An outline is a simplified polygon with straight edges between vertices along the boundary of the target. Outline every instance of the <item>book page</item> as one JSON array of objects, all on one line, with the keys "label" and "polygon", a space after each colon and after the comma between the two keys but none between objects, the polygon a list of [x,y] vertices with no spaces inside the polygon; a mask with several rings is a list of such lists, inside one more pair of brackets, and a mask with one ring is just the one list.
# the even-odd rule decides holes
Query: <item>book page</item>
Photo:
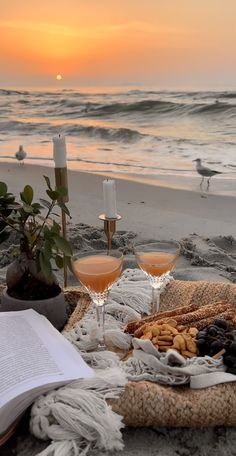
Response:
[{"label": "book page", "polygon": [[7,391],[25,380],[29,381],[38,376],[57,374],[59,375],[63,373],[57,364],[56,364],[43,341],[33,329],[27,320],[23,316],[17,315],[13,318],[3,314],[0,319],[0,396]]},{"label": "book page", "polygon": [[45,392],[45,385],[64,384],[70,381],[80,378],[89,378],[94,375],[93,370],[84,362],[79,353],[51,324],[47,319],[33,310],[31,309],[25,311],[0,313],[0,424],[0,435],[4,426],[4,416],[6,411],[9,415],[7,404],[19,396],[19,403],[23,393],[34,390],[40,395],[40,386]]}]

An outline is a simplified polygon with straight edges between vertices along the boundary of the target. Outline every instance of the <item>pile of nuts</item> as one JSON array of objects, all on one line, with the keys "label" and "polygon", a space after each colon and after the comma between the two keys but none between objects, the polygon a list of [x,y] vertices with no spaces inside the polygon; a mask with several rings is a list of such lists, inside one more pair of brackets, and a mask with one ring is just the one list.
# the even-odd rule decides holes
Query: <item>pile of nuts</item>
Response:
[{"label": "pile of nuts", "polygon": [[146,340],[150,340],[157,349],[165,352],[170,349],[176,350],[178,352],[183,356],[187,358],[191,358],[198,355],[198,351],[196,341],[196,337],[198,333],[198,329],[194,327],[187,327],[183,325],[178,325],[177,321],[173,319],[169,319],[166,323],[158,324],[158,322],[154,322],[146,324],[142,327],[142,333],[139,338]]}]

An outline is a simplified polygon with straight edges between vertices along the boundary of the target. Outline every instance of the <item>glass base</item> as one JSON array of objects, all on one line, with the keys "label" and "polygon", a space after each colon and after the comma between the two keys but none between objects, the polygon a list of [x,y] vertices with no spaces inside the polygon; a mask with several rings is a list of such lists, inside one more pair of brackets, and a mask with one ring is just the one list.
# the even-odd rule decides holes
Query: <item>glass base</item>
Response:
[{"label": "glass base", "polygon": [[96,305],[95,303],[96,307],[96,312],[98,328],[98,348],[97,346],[98,351],[102,351],[106,350],[105,335],[104,322],[105,324],[105,304],[101,305]]},{"label": "glass base", "polygon": [[160,304],[160,289],[158,288],[154,288],[152,285],[152,308],[151,310],[152,314],[155,314],[159,312]]}]

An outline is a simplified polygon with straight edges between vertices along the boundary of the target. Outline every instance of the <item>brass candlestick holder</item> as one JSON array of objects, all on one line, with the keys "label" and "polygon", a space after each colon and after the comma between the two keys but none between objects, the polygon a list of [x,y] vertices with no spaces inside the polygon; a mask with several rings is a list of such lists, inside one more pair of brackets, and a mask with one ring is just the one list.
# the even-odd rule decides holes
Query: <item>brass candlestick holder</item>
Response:
[{"label": "brass candlestick holder", "polygon": [[111,250],[112,246],[112,238],[116,231],[116,222],[120,220],[121,220],[122,217],[119,215],[116,216],[116,218],[109,218],[104,214],[99,215],[99,217],[100,220],[104,221],[104,231],[106,235],[108,243],[108,252]]},{"label": "brass candlestick holder", "polygon": [[[65,203],[69,201],[68,190],[68,184],[67,167],[62,167],[64,168],[55,168],[55,177],[56,187],[63,187],[67,189],[67,195],[60,198],[63,203]],[[65,240],[66,238],[67,240],[66,218],[66,214],[61,209],[62,229],[62,234]],[[68,279],[67,270],[67,266],[65,258],[65,254],[63,260],[64,280],[64,285],[65,289],[67,287]]]}]

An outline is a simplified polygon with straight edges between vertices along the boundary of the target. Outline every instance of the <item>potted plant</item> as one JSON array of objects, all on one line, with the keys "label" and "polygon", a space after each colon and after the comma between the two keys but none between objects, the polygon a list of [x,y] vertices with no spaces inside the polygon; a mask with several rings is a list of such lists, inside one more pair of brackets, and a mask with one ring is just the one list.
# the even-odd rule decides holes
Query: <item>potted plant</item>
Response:
[{"label": "potted plant", "polygon": [[60,330],[66,321],[66,310],[64,296],[53,270],[55,265],[59,268],[63,267],[64,259],[69,263],[72,253],[70,243],[62,237],[60,225],[55,220],[56,214],[55,209],[59,209],[70,216],[67,206],[62,201],[67,192],[65,188],[52,188],[49,178],[44,176],[47,187],[46,192],[49,199],[39,199],[39,202],[34,202],[34,191],[30,185],[26,185],[17,200],[15,195],[9,192],[6,183],[0,181],[0,243],[6,241],[13,230],[19,235],[19,257],[8,266],[6,277],[7,288],[3,292],[0,310],[4,311],[17,310],[32,308],[45,315]]}]

